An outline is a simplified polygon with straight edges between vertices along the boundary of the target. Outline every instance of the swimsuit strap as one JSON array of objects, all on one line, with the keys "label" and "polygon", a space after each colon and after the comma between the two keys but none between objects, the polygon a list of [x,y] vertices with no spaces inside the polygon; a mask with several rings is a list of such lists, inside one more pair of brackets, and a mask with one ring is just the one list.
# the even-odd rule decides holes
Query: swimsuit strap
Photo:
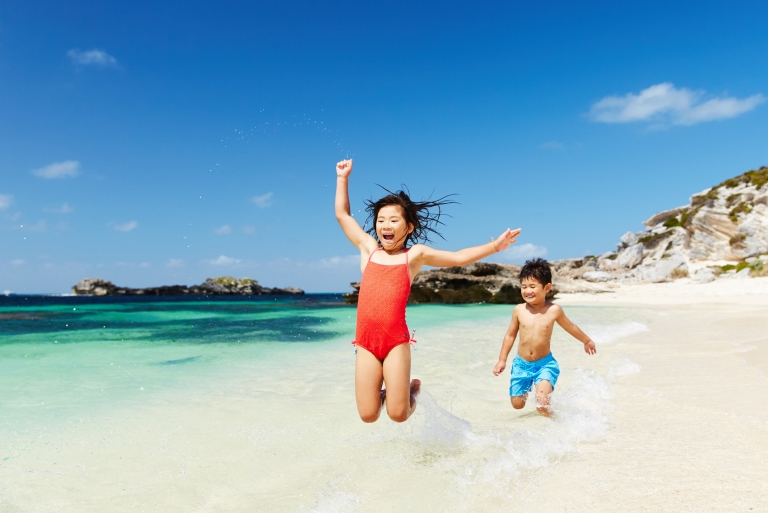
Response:
[{"label": "swimsuit strap", "polygon": [[368,262],[370,262],[372,257],[375,252],[383,248],[379,247],[372,252],[371,253],[369,256]]}]

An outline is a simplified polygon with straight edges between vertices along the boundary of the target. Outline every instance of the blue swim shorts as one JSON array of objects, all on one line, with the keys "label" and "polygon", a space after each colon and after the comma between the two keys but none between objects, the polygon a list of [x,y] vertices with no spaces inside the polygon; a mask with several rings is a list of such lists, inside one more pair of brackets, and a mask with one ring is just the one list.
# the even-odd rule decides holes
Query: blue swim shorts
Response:
[{"label": "blue swim shorts", "polygon": [[514,359],[511,371],[510,390],[510,396],[522,396],[529,392],[531,388],[543,380],[547,380],[552,385],[553,391],[560,372],[558,364],[551,353],[545,357],[536,361],[529,362],[516,355]]}]

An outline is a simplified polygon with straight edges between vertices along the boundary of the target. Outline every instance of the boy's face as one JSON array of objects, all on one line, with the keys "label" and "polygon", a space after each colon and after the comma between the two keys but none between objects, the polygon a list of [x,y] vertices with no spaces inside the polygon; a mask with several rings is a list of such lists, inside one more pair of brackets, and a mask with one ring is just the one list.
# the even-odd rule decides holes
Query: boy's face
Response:
[{"label": "boy's face", "polygon": [[545,302],[547,293],[551,290],[551,284],[543,285],[537,280],[531,277],[526,277],[521,282],[521,291],[524,301],[528,304],[535,305],[539,305]]}]

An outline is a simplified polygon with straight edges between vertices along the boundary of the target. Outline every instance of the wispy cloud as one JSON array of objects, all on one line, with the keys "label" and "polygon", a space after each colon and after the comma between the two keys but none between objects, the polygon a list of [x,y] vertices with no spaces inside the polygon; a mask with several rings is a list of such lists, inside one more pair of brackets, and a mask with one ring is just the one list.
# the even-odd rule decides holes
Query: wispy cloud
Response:
[{"label": "wispy cloud", "polygon": [[542,246],[538,246],[530,243],[525,243],[523,244],[514,244],[506,250],[495,256],[497,260],[516,263],[521,263],[528,259],[539,257],[545,257],[548,252],[546,248]]},{"label": "wispy cloud", "polygon": [[551,150],[557,150],[561,151],[566,149],[566,147],[564,143],[556,141],[551,141],[540,144],[540,149]]},{"label": "wispy cloud", "polygon": [[117,59],[103,50],[95,49],[84,51],[77,49],[72,49],[67,52],[67,56],[76,64],[85,66],[108,67],[117,67]]},{"label": "wispy cloud", "polygon": [[115,266],[119,267],[140,268],[148,268],[152,265],[148,262],[143,262],[138,264],[132,263],[121,262],[116,262]]},{"label": "wispy cloud", "polygon": [[62,214],[66,214],[70,213],[74,210],[69,204],[65,202],[59,207],[44,209],[45,212],[51,213]]},{"label": "wispy cloud", "polygon": [[703,122],[731,118],[752,110],[767,100],[762,94],[757,94],[741,99],[726,96],[707,99],[705,91],[695,91],[684,88],[677,88],[671,83],[661,83],[647,88],[637,93],[628,93],[623,96],[607,96],[592,105],[589,114],[590,118],[595,122],[610,123],[653,122],[663,125],[691,125]]},{"label": "wispy cloud", "polygon": [[251,235],[256,233],[256,228],[251,226],[246,226],[242,228],[243,233]]},{"label": "wispy cloud", "polygon": [[127,232],[131,231],[138,227],[138,223],[135,221],[130,221],[125,223],[113,225],[113,229],[117,231],[126,232]]},{"label": "wispy cloud", "polygon": [[23,225],[25,224],[20,225],[20,229],[32,232],[45,232],[47,229],[47,225],[45,220],[39,220],[36,224],[30,225]]},{"label": "wispy cloud", "polygon": [[12,203],[13,200],[13,196],[11,195],[4,194],[0,194],[0,210],[4,210],[8,208],[9,208]]},{"label": "wispy cloud", "polygon": [[224,255],[220,255],[217,259],[204,260],[203,263],[218,266],[229,266],[237,264],[241,262],[241,259],[232,258]]},{"label": "wispy cloud", "polygon": [[324,267],[332,267],[352,265],[356,264],[359,265],[360,263],[360,254],[353,254],[355,255],[339,256],[334,256],[326,259],[322,259],[318,261],[319,266]]},{"label": "wispy cloud", "polygon": [[69,160],[67,161],[50,164],[41,168],[33,170],[32,173],[37,176],[47,179],[53,179],[67,177],[74,177],[80,174],[79,169],[80,163],[77,161]]},{"label": "wispy cloud", "polygon": [[224,235],[229,234],[232,232],[232,228],[228,225],[223,225],[222,227],[213,230],[213,233],[220,235]]},{"label": "wispy cloud", "polygon": [[24,265],[25,263],[26,262],[22,259],[15,259],[10,262],[11,265],[19,266],[20,265]]},{"label": "wispy cloud", "polygon": [[177,268],[184,267],[186,262],[182,259],[170,259],[168,263],[167,262],[166,267],[171,268]]},{"label": "wispy cloud", "polygon": [[266,194],[258,196],[254,196],[251,201],[256,205],[261,208],[266,208],[272,205],[273,193],[271,192],[266,193]]}]

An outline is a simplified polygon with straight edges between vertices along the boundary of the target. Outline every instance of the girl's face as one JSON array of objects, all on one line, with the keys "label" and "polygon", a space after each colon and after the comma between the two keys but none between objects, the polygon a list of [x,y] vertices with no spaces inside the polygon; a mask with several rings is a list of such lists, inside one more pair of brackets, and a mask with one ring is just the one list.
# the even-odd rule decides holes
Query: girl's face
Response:
[{"label": "girl's face", "polygon": [[391,251],[396,250],[403,246],[406,238],[413,230],[413,226],[406,223],[402,210],[398,205],[388,205],[381,208],[376,219],[376,232],[382,246],[385,251]]}]

